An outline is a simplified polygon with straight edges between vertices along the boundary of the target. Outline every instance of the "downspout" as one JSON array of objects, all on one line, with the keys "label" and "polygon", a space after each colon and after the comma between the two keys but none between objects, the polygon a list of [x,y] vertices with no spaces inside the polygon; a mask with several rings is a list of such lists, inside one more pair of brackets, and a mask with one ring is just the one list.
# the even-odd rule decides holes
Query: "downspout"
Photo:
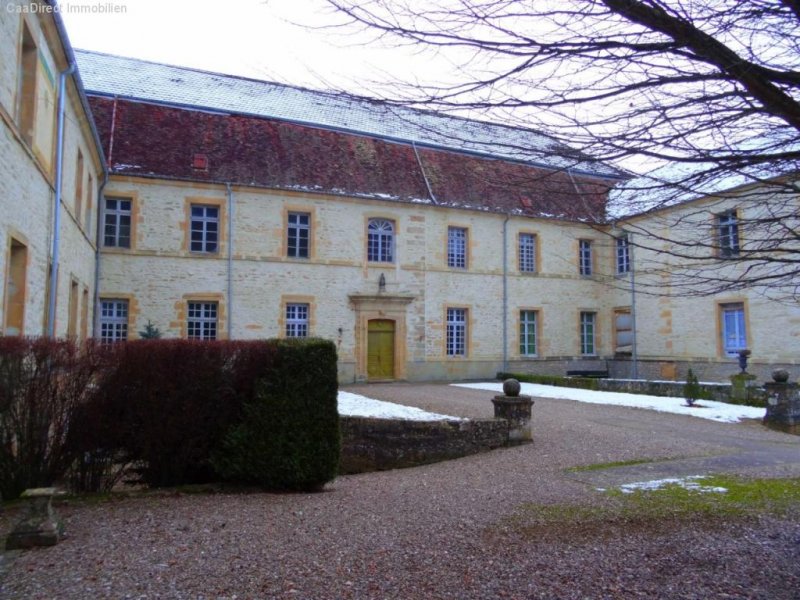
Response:
[{"label": "downspout", "polygon": [[227,322],[228,338],[232,340],[233,310],[233,216],[233,195],[230,183],[226,183],[228,210],[228,238],[227,259],[228,263],[227,280],[227,295],[228,299]]},{"label": "downspout", "polygon": [[93,301],[94,311],[94,316],[92,326],[92,337],[96,338],[99,334],[100,302],[100,291],[99,287],[101,272],[101,249],[104,215],[105,210],[104,195],[104,190],[108,182],[109,177],[107,169],[104,169],[104,176],[102,184],[98,187],[97,200],[96,245],[95,252],[94,295]]},{"label": "downspout", "polygon": [[632,379],[638,379],[637,350],[637,346],[636,311],[636,299],[635,276],[633,245],[631,242],[632,237],[632,233],[628,233],[628,245],[631,279],[631,315],[632,337]]},{"label": "downspout", "polygon": [[503,316],[502,332],[503,340],[503,373],[508,372],[508,266],[507,262],[508,258],[507,240],[508,236],[508,223],[510,219],[510,215],[506,215],[503,225],[503,308],[502,312]]},{"label": "downspout", "polygon": [[65,119],[66,80],[77,68],[73,61],[67,68],[59,74],[56,160],[55,187],[53,237],[52,242],[51,259],[52,263],[50,277],[50,285],[48,303],[48,314],[46,336],[51,338],[55,336],[55,314],[60,253],[61,204],[62,200],[63,165],[63,154]]}]

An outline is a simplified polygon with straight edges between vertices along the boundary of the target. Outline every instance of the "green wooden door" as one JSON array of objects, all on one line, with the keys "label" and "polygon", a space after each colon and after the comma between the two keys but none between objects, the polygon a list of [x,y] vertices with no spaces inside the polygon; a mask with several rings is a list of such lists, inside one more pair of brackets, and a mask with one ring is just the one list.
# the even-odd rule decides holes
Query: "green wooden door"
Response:
[{"label": "green wooden door", "polygon": [[369,379],[394,379],[395,322],[390,320],[371,320],[368,324],[368,363],[367,367]]}]

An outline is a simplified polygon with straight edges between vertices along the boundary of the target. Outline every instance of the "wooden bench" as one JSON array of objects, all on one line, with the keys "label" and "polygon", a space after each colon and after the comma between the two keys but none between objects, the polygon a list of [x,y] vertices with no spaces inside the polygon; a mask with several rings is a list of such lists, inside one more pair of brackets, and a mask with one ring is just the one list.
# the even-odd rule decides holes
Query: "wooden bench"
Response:
[{"label": "wooden bench", "polygon": [[569,377],[609,378],[608,362],[597,359],[586,359],[584,360],[576,360],[569,363],[565,374]]}]

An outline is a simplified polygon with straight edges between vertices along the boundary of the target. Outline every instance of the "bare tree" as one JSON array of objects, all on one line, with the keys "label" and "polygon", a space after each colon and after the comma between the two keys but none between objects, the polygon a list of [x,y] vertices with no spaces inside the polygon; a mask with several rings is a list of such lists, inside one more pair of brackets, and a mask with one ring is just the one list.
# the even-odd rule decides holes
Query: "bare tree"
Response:
[{"label": "bare tree", "polygon": [[[452,80],[440,85],[405,85],[391,100],[442,111],[466,109],[508,122],[545,128],[550,134],[602,161],[625,165],[634,160],[653,169],[646,178],[634,179],[612,198],[608,220],[624,221],[633,245],[648,259],[647,270],[671,275],[647,279],[657,292],[704,294],[748,287],[794,302],[800,295],[800,70],[800,2],[793,0],[431,0],[326,0],[349,23],[362,26],[395,44],[410,44],[446,57],[454,65]],[[730,198],[735,198],[736,214],[728,215]],[[647,219],[628,218],[641,212],[652,215]]]}]

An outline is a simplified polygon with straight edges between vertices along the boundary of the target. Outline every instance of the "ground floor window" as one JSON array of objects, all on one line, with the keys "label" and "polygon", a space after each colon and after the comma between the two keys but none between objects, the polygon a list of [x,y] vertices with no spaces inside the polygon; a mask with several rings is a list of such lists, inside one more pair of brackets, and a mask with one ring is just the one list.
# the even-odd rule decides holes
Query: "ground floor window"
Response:
[{"label": "ground floor window", "polygon": [[285,333],[286,337],[307,337],[309,329],[309,305],[304,303],[292,303],[286,305],[286,310]]},{"label": "ground floor window", "polygon": [[740,350],[746,349],[747,345],[744,306],[742,303],[733,303],[729,304],[722,304],[720,308],[722,343],[724,353],[729,356],[736,356]]},{"label": "ground floor window", "polygon": [[467,310],[462,308],[447,308],[447,315],[446,342],[446,350],[447,356],[466,356],[466,345],[467,323],[466,315]]},{"label": "ground floor window", "polygon": [[202,340],[213,340],[217,339],[217,326],[218,304],[215,302],[188,302],[187,335],[188,339]]},{"label": "ground floor window", "polygon": [[520,356],[535,356],[537,353],[537,311],[529,310],[522,310],[520,313]]},{"label": "ground floor window", "polygon": [[595,355],[597,351],[596,348],[596,313],[592,312],[580,312],[581,355]]},{"label": "ground floor window", "polygon": [[128,337],[128,300],[109,300],[100,300],[100,334],[101,342],[108,343],[119,341],[126,341]]}]

